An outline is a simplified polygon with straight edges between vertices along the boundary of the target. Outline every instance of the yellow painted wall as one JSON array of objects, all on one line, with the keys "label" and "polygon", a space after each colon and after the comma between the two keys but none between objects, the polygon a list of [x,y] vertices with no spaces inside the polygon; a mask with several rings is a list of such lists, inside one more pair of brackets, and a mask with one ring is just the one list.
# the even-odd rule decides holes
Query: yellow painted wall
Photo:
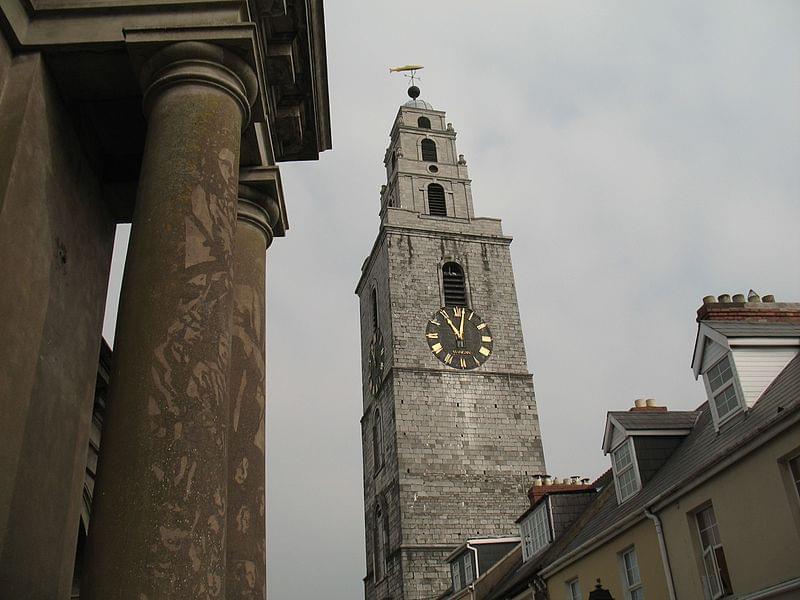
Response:
[{"label": "yellow painted wall", "polygon": [[794,491],[790,486],[785,466],[780,460],[789,454],[800,451],[800,423],[793,427],[666,508],[660,511],[673,570],[678,598],[703,598],[701,556],[693,512],[712,501],[735,595],[747,593],[796,577],[800,577],[800,504]]},{"label": "yellow painted wall", "polygon": [[562,600],[566,598],[566,582],[578,577],[583,598],[587,597],[599,577],[604,588],[610,591],[613,597],[618,600],[624,600],[622,573],[619,560],[619,554],[631,546],[635,546],[645,597],[649,600],[659,600],[668,598],[666,582],[660,556],[655,528],[652,521],[646,519],[603,545],[603,546],[547,578],[548,591],[550,600]]}]

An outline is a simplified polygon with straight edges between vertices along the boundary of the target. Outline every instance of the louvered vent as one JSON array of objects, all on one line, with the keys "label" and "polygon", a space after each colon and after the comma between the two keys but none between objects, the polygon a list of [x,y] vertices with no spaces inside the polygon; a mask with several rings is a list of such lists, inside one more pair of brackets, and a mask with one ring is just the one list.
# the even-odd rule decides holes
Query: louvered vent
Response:
[{"label": "louvered vent", "polygon": [[421,143],[422,160],[429,162],[437,162],[437,152],[436,145],[434,141],[430,139],[424,139]]},{"label": "louvered vent", "polygon": [[431,124],[430,120],[426,117],[422,116],[418,118],[418,127],[420,128],[431,129]]},{"label": "louvered vent", "polygon": [[444,189],[440,184],[433,183],[428,186],[428,194],[429,214],[435,216],[447,216],[447,212]]},{"label": "louvered vent", "polygon": [[449,262],[442,266],[443,279],[444,297],[446,306],[467,306],[465,279],[463,269],[457,263]]}]

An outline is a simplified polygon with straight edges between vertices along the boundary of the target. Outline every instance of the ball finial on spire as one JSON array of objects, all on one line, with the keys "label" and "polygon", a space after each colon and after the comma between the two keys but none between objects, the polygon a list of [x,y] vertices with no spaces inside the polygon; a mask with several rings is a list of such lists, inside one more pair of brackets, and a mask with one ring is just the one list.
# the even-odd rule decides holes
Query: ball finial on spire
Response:
[{"label": "ball finial on spire", "polygon": [[413,85],[409,87],[407,92],[409,97],[415,100],[420,96],[420,90],[417,86]]}]

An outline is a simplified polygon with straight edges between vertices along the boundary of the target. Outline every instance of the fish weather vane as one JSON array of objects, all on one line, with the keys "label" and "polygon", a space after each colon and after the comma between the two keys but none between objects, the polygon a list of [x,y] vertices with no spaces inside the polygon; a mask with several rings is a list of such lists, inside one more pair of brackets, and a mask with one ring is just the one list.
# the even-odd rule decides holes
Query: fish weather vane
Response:
[{"label": "fish weather vane", "polygon": [[415,81],[422,79],[415,73],[425,67],[423,65],[415,64],[408,64],[402,66],[390,68],[388,73],[402,72],[404,76],[410,79],[411,86],[408,91],[409,96],[414,99],[418,97],[420,92],[418,87],[415,85]]}]

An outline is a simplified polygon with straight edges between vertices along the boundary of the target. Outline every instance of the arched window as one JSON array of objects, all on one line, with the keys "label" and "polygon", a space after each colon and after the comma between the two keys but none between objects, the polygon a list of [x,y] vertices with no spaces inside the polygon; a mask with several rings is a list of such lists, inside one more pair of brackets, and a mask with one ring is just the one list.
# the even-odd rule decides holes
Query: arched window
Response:
[{"label": "arched window", "polygon": [[383,449],[384,447],[382,421],[380,411],[376,409],[374,412],[372,432],[373,446],[373,459],[374,475],[378,472],[383,465]]},{"label": "arched window", "polygon": [[437,151],[435,142],[432,140],[427,138],[422,140],[421,145],[421,152],[423,161],[432,162],[437,162]]},{"label": "arched window", "polygon": [[426,117],[421,115],[418,119],[418,127],[421,128],[427,129],[431,129],[431,124],[430,120]]},{"label": "arched window", "polygon": [[467,306],[467,298],[465,276],[463,269],[459,264],[452,262],[448,262],[443,265],[442,269],[445,306]]},{"label": "arched window", "polygon": [[378,312],[377,289],[375,288],[372,289],[371,298],[372,318],[373,330],[378,330]]},{"label": "arched window", "polygon": [[428,184],[428,200],[429,214],[435,216],[447,216],[447,212],[444,189],[440,184],[434,183]]},{"label": "arched window", "polygon": [[375,582],[380,581],[384,576],[386,570],[388,555],[388,543],[389,539],[388,524],[388,516],[384,510],[379,499],[375,504],[375,510],[373,530],[373,562]]}]

